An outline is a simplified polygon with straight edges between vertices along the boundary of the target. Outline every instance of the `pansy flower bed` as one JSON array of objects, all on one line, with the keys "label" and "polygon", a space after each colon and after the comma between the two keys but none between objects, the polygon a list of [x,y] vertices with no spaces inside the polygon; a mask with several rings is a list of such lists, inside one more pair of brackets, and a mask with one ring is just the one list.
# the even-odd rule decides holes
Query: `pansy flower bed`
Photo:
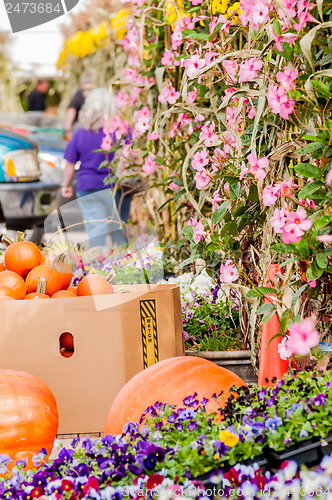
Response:
[{"label": "pansy flower bed", "polygon": [[[298,498],[301,487],[310,493],[309,488],[322,492],[322,497],[331,485],[332,457],[325,456],[316,471],[303,469],[299,472],[296,463],[289,462],[282,465],[280,470],[273,474],[245,461],[258,455],[268,446],[277,449],[310,436],[325,437],[331,429],[331,414],[332,386],[330,374],[320,375],[303,373],[281,381],[273,388],[256,387],[244,390],[237,389],[239,396],[235,399],[231,397],[220,420],[219,414],[207,414],[206,409],[207,400],[198,401],[196,394],[186,397],[181,408],[158,402],[146,409],[139,423],[130,423],[125,426],[123,434],[115,436],[109,435],[97,439],[75,438],[69,448],[61,448],[57,458],[40,466],[38,470],[26,471],[24,462],[17,462],[11,474],[5,472],[10,458],[6,455],[0,455],[1,478],[0,483],[0,498],[9,499],[30,500],[38,497],[75,500],[83,498],[119,500],[124,497],[137,498],[141,496],[146,499],[158,496],[162,498],[168,491],[169,498],[183,495],[189,497],[206,496],[208,492],[203,493],[203,487],[210,488],[211,484],[223,489],[223,496],[241,498]],[[42,451],[35,459],[36,467],[43,457]]]}]

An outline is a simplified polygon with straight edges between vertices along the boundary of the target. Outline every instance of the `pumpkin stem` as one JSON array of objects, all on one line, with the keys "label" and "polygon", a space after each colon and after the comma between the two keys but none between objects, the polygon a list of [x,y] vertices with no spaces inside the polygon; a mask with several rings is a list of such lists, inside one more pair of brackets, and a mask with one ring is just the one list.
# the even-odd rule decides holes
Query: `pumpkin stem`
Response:
[{"label": "pumpkin stem", "polygon": [[9,247],[12,244],[14,243],[10,238],[5,235],[2,235],[1,240],[1,242],[5,244],[7,246],[5,247]]},{"label": "pumpkin stem", "polygon": [[116,274],[114,270],[111,270],[107,275],[105,278],[109,283],[113,283],[111,282],[115,279],[116,275]]},{"label": "pumpkin stem", "polygon": [[67,261],[67,256],[65,252],[61,252],[56,258],[55,260],[58,262],[63,262],[61,263],[65,262],[66,259]]},{"label": "pumpkin stem", "polygon": [[45,278],[43,277],[41,277],[38,283],[36,291],[37,293],[41,293],[45,294],[46,293],[46,289],[47,283]]},{"label": "pumpkin stem", "polygon": [[24,232],[18,231],[17,230],[16,238],[16,242],[23,241],[24,241],[26,234]]}]

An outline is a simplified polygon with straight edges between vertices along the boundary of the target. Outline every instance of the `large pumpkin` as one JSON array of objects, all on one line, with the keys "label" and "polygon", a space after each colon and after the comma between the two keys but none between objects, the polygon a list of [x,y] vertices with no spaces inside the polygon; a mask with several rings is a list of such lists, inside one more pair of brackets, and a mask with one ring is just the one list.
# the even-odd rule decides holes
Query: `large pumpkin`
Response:
[{"label": "large pumpkin", "polygon": [[28,458],[28,467],[34,467],[32,459],[33,455],[38,454],[42,448],[46,448],[47,454],[51,453],[58,428],[58,415],[55,397],[45,383],[35,376],[25,372],[0,369],[0,454],[8,454],[13,460],[9,467],[13,466],[16,460]]},{"label": "large pumpkin", "polygon": [[17,242],[10,244],[7,248],[4,254],[4,263],[7,269],[15,272],[24,278],[29,272],[29,271],[40,264],[42,255],[37,245],[30,241],[17,241]]},{"label": "large pumpkin", "polygon": [[54,269],[60,273],[61,277],[61,289],[64,290],[68,288],[68,287],[71,283],[73,275],[72,269],[70,265],[66,260],[66,256],[62,253],[53,261],[52,265],[53,269]]},{"label": "large pumpkin", "polygon": [[[198,394],[198,399],[208,398],[207,411],[212,412],[224,405],[230,394],[229,390],[234,385],[238,387],[246,385],[241,378],[232,372],[219,366],[212,362],[198,357],[182,356],[161,361],[138,373],[125,385],[116,397],[109,411],[105,427],[105,434],[121,434],[125,424],[131,421],[138,422],[145,409],[156,402],[171,403],[183,408],[183,399],[189,395]],[[223,390],[223,394],[218,400],[218,404],[212,397],[213,393],[219,394]]]},{"label": "large pumpkin", "polygon": [[77,289],[77,296],[97,295],[106,294],[110,294],[114,293],[113,287],[103,276],[96,274],[90,274],[83,278],[79,283]]}]

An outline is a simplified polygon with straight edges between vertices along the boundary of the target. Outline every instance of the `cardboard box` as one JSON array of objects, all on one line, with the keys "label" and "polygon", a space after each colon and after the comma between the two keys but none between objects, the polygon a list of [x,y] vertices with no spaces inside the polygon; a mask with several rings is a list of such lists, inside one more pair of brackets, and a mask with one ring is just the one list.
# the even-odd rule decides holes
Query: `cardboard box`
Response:
[{"label": "cardboard box", "polygon": [[[101,296],[27,301],[0,301],[0,368],[21,370],[31,373],[41,378],[50,388],[56,397],[59,414],[59,434],[90,433],[103,432],[107,415],[113,399],[128,380],[145,367],[157,361],[184,354],[181,307],[179,287],[174,285],[132,285],[121,287],[127,292]],[[74,354],[68,358],[63,357],[60,352],[59,337],[64,332],[70,332],[74,339]]]}]

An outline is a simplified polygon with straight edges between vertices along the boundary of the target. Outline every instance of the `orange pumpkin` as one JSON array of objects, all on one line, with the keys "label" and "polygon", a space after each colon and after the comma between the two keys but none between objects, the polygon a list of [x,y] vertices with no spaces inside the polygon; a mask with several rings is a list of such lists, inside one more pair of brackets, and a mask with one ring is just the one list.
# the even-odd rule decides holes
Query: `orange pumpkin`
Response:
[{"label": "orange pumpkin", "polygon": [[72,285],[68,287],[67,290],[73,292],[77,297],[77,287]]},{"label": "orange pumpkin", "polygon": [[3,263],[0,263],[0,272],[6,269],[6,268]]},{"label": "orange pumpkin", "polygon": [[5,300],[16,300],[14,297],[10,296],[0,296],[0,301]]},{"label": "orange pumpkin", "polygon": [[1,283],[0,288],[0,297],[7,297],[9,296],[14,298],[14,294],[13,290],[8,287],[9,286],[3,285]]},{"label": "orange pumpkin", "polygon": [[39,292],[30,292],[32,293],[28,293],[25,297],[24,300],[41,299],[49,299],[50,297],[49,295]]},{"label": "orange pumpkin", "polygon": [[[241,378],[232,372],[219,366],[212,362],[199,357],[184,356],[167,359],[159,362],[138,373],[123,387],[114,400],[107,417],[105,428],[105,434],[121,434],[125,424],[129,422],[138,422],[145,409],[157,401],[174,404],[178,407],[184,407],[183,399],[189,395],[198,394],[197,398],[201,400],[206,397],[210,400],[206,407],[208,412],[213,412],[225,404],[230,394],[229,390],[234,385],[238,387],[246,385]],[[211,397],[213,393],[219,394],[223,391],[217,402]]]},{"label": "orange pumpkin", "polygon": [[60,337],[59,342],[60,340],[60,350],[63,348],[67,350],[73,351],[74,349],[74,342],[73,335],[69,332],[63,332]]},{"label": "orange pumpkin", "polygon": [[73,274],[72,269],[69,263],[64,261],[66,257],[64,254],[60,254],[52,263],[52,267],[61,274],[61,281],[62,279],[61,289],[67,289],[68,287],[71,283]]},{"label": "orange pumpkin", "polygon": [[53,294],[51,298],[56,298],[73,297],[77,297],[77,295],[71,291],[69,290],[59,290],[59,291],[54,294]]},{"label": "orange pumpkin", "polygon": [[113,287],[103,276],[96,274],[90,274],[82,279],[78,285],[77,290],[77,295],[80,296],[97,295],[106,294],[110,294],[114,293]]},{"label": "orange pumpkin", "polygon": [[0,454],[8,454],[12,459],[10,466],[14,466],[16,460],[28,458],[28,467],[33,468],[32,456],[36,454],[44,447],[49,455],[52,450],[58,427],[58,415],[55,397],[45,383],[33,375],[19,371],[0,369]]},{"label": "orange pumpkin", "polygon": [[17,273],[24,278],[28,274],[31,269],[40,264],[41,258],[41,253],[37,245],[30,241],[17,241],[17,242],[10,244],[5,251],[4,256],[4,263],[7,269]]},{"label": "orange pumpkin", "polygon": [[21,276],[14,272],[9,270],[5,270],[0,273],[0,284],[6,285],[8,287],[13,291],[13,295],[15,299],[23,299],[26,294],[26,284]]},{"label": "orange pumpkin", "polygon": [[42,264],[36,267],[30,271],[26,278],[27,289],[27,293],[36,292],[38,284],[41,278],[44,278],[46,281],[46,288],[45,293],[50,296],[61,289],[61,277],[59,273],[51,266]]}]

